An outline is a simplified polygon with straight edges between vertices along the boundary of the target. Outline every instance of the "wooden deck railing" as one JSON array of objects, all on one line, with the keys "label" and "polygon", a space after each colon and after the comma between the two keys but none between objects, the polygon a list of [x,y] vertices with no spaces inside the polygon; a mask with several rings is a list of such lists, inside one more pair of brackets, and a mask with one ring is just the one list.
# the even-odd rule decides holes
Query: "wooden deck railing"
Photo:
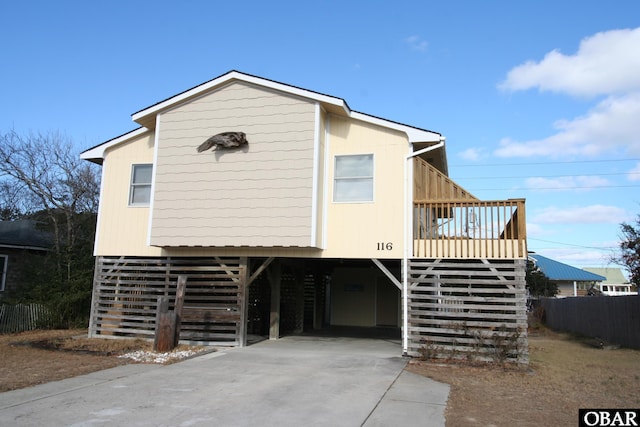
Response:
[{"label": "wooden deck railing", "polygon": [[500,201],[461,200],[414,201],[414,218],[413,231],[414,247],[413,256],[418,258],[523,259],[527,257],[525,203],[524,199],[511,199]]}]

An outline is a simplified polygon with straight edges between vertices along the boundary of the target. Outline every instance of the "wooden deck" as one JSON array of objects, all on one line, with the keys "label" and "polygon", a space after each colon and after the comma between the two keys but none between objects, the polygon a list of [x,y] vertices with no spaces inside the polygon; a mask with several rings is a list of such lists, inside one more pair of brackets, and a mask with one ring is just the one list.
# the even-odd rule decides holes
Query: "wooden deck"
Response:
[{"label": "wooden deck", "polygon": [[413,257],[420,258],[473,259],[527,259],[525,199],[481,201],[424,160],[416,157],[413,166],[413,241]]},{"label": "wooden deck", "polygon": [[414,241],[413,256],[420,258],[481,259],[526,259],[527,255],[526,234],[525,203],[524,199],[513,199],[501,201],[452,200],[433,201],[419,200],[414,202],[414,213],[413,236]]}]

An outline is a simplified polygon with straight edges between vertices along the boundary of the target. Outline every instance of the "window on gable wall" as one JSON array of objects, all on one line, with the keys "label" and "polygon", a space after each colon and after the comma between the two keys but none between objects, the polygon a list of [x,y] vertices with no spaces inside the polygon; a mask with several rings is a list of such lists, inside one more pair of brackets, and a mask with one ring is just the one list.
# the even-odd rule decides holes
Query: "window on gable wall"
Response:
[{"label": "window on gable wall", "polygon": [[130,188],[129,203],[130,206],[145,206],[149,205],[151,192],[152,164],[134,164],[132,167],[131,184]]},{"label": "window on gable wall", "polygon": [[372,202],[374,191],[374,177],[373,154],[364,154],[362,155],[343,155],[335,157],[334,180],[334,193],[333,198],[334,202]]}]

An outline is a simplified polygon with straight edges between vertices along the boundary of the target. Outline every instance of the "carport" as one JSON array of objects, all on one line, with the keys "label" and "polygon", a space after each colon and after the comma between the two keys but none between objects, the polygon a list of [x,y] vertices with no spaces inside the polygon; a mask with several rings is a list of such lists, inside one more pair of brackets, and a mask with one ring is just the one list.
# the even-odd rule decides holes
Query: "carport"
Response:
[{"label": "carport", "polygon": [[291,335],[354,335],[400,337],[401,318],[399,280],[400,260],[292,258],[226,257],[174,257],[152,258],[124,257],[97,257],[89,336],[151,338],[155,335],[159,296],[168,298],[170,310],[174,309],[178,277],[185,276],[186,285],[179,337],[182,342],[218,346],[243,346],[247,344],[247,337],[278,338]]},{"label": "carport", "polygon": [[400,290],[392,282],[386,273],[400,276],[400,260],[382,262],[369,260],[338,260],[281,258],[265,260],[250,260],[253,265],[266,266],[250,283],[248,293],[247,331],[249,335],[257,335],[274,339],[289,335],[362,336],[372,337],[400,338],[401,312]]}]

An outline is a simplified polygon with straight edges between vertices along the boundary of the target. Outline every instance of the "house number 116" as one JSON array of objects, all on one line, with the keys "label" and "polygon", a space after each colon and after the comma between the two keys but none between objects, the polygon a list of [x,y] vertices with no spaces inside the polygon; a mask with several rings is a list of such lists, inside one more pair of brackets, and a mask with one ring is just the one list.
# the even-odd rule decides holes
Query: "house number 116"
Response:
[{"label": "house number 116", "polygon": [[378,242],[377,245],[377,249],[378,251],[391,250],[393,249],[393,243],[389,242]]}]

